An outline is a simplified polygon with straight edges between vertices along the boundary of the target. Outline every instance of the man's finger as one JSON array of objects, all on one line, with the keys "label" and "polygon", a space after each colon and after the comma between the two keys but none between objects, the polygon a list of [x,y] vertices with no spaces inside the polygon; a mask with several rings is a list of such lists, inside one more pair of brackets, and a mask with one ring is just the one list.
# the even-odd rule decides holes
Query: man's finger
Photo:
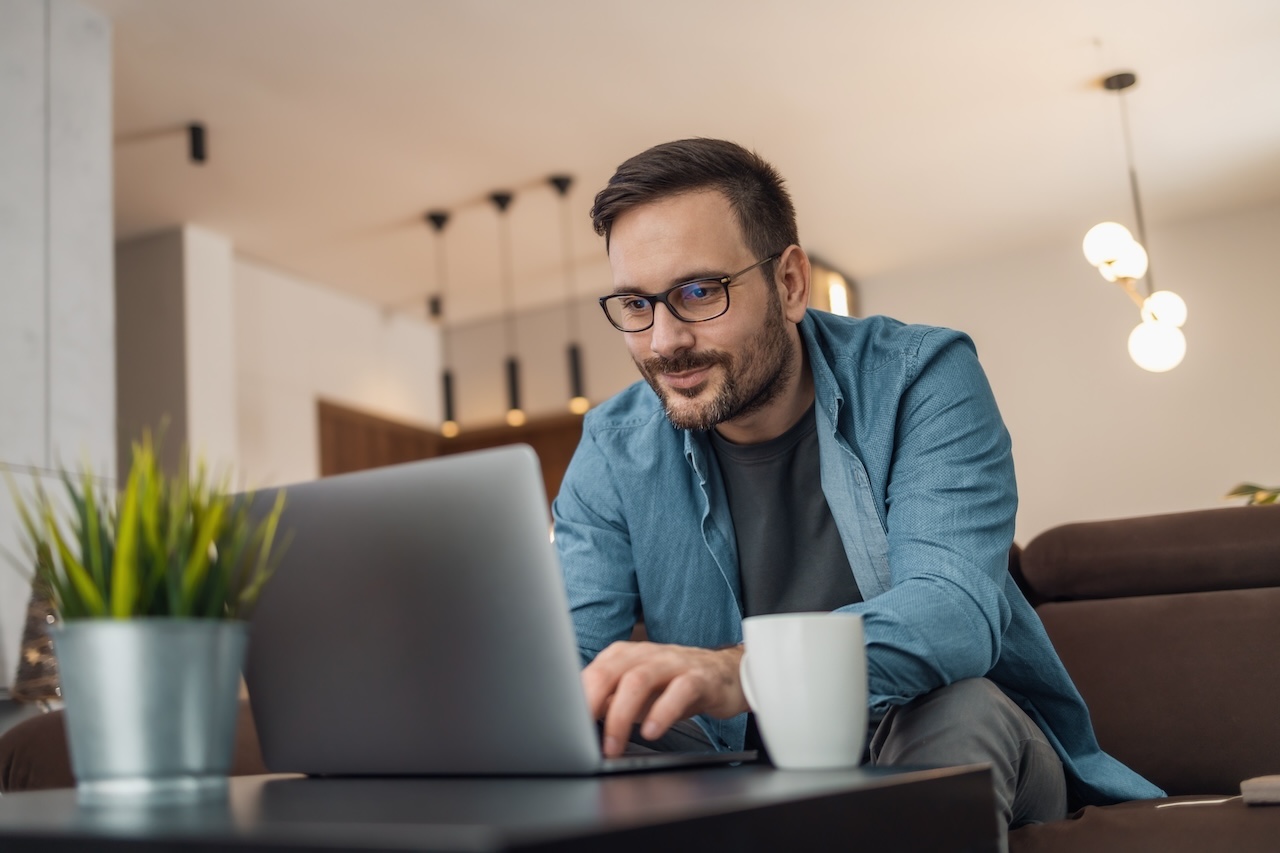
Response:
[{"label": "man's finger", "polygon": [[581,671],[581,680],[592,719],[601,719],[605,716],[607,705],[620,677],[626,672],[636,658],[644,653],[639,647],[643,644],[621,641],[611,644],[603,650]]},{"label": "man's finger", "polygon": [[603,750],[605,755],[611,757],[622,754],[629,739],[633,726],[642,719],[652,703],[656,693],[662,689],[663,683],[650,668],[638,667],[630,670],[620,679],[610,701],[604,722],[604,737]]},{"label": "man's finger", "polygon": [[618,756],[626,747],[627,740],[631,738],[631,731],[647,715],[654,702],[666,687],[673,674],[659,666],[636,666],[620,679],[604,719],[604,753],[608,756]]},{"label": "man's finger", "polygon": [[700,679],[685,673],[674,678],[653,702],[644,718],[640,733],[642,737],[648,740],[655,740],[663,736],[676,722],[691,716],[691,711],[704,697]]},{"label": "man's finger", "polygon": [[605,666],[599,666],[594,661],[581,671],[581,680],[589,711],[592,719],[601,719],[604,715],[616,686],[620,673]]}]

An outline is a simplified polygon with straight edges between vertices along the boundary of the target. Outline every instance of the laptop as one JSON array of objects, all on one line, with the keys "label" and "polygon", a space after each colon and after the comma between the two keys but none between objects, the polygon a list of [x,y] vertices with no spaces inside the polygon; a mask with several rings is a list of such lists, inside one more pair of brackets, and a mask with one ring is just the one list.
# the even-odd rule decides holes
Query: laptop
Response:
[{"label": "laptop", "polygon": [[[538,458],[529,446],[515,445],[341,475],[288,487],[280,530],[293,536],[252,615],[245,677],[265,764],[271,771],[326,775],[576,775],[753,760],[755,752],[649,753],[604,760],[580,682],[580,660],[557,556],[550,539],[550,518]],[[275,499],[275,489],[254,495],[253,513],[263,516]]]}]

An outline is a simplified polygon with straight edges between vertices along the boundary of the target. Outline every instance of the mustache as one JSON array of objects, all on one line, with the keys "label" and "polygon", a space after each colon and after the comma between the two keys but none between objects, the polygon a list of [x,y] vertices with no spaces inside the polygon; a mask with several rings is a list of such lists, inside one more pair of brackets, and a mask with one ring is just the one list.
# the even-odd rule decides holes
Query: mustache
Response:
[{"label": "mustache", "polygon": [[712,352],[685,352],[669,358],[660,356],[655,356],[647,359],[642,363],[646,375],[653,376],[664,373],[681,373],[716,365],[728,366],[732,360],[726,353]]}]

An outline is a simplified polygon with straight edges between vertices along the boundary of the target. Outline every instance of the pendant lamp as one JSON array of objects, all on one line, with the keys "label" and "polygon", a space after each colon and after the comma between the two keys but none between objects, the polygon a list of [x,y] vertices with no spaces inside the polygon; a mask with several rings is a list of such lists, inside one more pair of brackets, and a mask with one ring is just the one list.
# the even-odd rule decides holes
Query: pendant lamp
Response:
[{"label": "pendant lamp", "polygon": [[583,415],[590,409],[590,403],[584,391],[581,352],[579,343],[571,239],[571,212],[569,204],[568,193],[573,181],[572,175],[554,175],[548,179],[559,195],[561,207],[561,224],[564,280],[566,285],[566,302],[568,337],[567,353],[570,391],[569,409],[573,414]]},{"label": "pendant lamp", "polygon": [[506,191],[495,191],[489,196],[498,213],[500,277],[505,308],[505,338],[507,351],[506,368],[508,407],[506,422],[513,427],[523,426],[527,419],[521,407],[520,390],[520,367],[517,355],[510,228],[507,212],[514,195]]},{"label": "pendant lamp", "polygon": [[[1136,171],[1134,166],[1125,92],[1137,83],[1137,76],[1131,72],[1121,72],[1108,77],[1102,83],[1107,91],[1116,93],[1119,100],[1122,133],[1138,239],[1125,226],[1115,222],[1102,222],[1090,229],[1085,236],[1082,248],[1087,261],[1097,268],[1104,279],[1119,285],[1139,309],[1141,321],[1130,334],[1128,344],[1129,356],[1139,367],[1152,372],[1166,372],[1181,363],[1186,351],[1186,340],[1181,328],[1187,317],[1186,303],[1173,291],[1155,291],[1147,249],[1148,245]],[[1137,282],[1145,278],[1145,295],[1139,292]]]},{"label": "pendant lamp", "polygon": [[429,316],[438,323],[440,329],[442,362],[441,383],[443,399],[443,420],[441,426],[441,435],[446,438],[456,437],[460,432],[455,416],[453,375],[450,368],[449,335],[444,323],[444,307],[446,294],[447,270],[444,248],[443,232],[449,220],[449,214],[444,211],[431,211],[424,216],[436,234],[437,286],[436,293],[429,297],[427,307]]}]

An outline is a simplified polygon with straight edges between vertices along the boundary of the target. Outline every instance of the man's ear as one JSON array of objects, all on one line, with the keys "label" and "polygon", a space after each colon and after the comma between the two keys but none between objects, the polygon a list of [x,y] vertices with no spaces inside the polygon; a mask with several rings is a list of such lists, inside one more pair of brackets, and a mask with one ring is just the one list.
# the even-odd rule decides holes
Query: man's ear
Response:
[{"label": "man's ear", "polygon": [[793,244],[783,252],[776,263],[775,280],[785,317],[791,322],[798,324],[803,317],[808,305],[811,281],[811,266],[808,256],[800,246]]}]

